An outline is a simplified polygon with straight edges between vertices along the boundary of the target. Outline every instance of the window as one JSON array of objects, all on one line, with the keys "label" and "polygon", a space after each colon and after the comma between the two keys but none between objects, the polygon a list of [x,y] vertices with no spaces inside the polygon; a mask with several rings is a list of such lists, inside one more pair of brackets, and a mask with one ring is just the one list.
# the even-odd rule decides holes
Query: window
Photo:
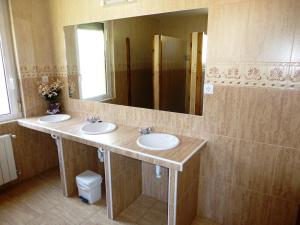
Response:
[{"label": "window", "polygon": [[78,62],[80,74],[80,87],[79,91],[80,95],[80,99],[85,99],[102,100],[107,99],[111,97],[111,84],[110,76],[108,76],[109,72],[107,70],[105,52],[106,45],[105,44],[104,25],[101,23],[93,23],[91,24],[79,25],[77,28],[77,35],[78,57]]},{"label": "window", "polygon": [[16,78],[16,70],[13,52],[12,41],[11,29],[10,25],[8,5],[6,0],[0,0],[0,121],[12,119],[19,117],[21,114],[19,109],[18,92]]},{"label": "window", "polygon": [[5,76],[4,71],[4,67],[3,60],[2,49],[0,45],[0,104],[1,106],[0,111],[0,115],[7,115],[10,113],[10,109],[8,95],[7,89]]}]

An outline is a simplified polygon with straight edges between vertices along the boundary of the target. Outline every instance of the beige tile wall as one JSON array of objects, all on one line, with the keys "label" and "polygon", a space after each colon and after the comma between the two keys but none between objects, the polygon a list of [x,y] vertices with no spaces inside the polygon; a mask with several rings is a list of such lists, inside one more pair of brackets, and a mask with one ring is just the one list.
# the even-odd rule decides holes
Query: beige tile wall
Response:
[{"label": "beige tile wall", "polygon": [[[63,26],[79,23],[91,22],[123,17],[202,7],[209,7],[208,28],[208,73],[206,81],[216,83],[214,94],[205,96],[203,117],[127,107],[107,104],[93,103],[64,99],[66,111],[81,115],[98,114],[104,119],[135,126],[153,126],[158,130],[195,137],[205,137],[209,140],[207,148],[201,152],[201,159],[198,212],[201,216],[210,218],[222,224],[237,225],[290,225],[294,224],[300,199],[300,118],[299,65],[300,3],[296,0],[156,0],[137,0],[137,3],[105,7],[100,7],[98,1],[73,0],[55,0],[47,1],[29,0],[11,0],[14,21],[19,21],[14,27],[22,33],[16,32],[17,45],[20,65],[65,65]],[[36,98],[34,93],[23,87],[23,95]],[[41,41],[41,34],[31,30],[48,31]],[[35,11],[43,11],[43,16]],[[25,34],[26,45],[22,41]],[[34,21],[41,16],[39,22]],[[51,46],[49,51],[45,47]],[[36,111],[28,116],[40,112]]]},{"label": "beige tile wall", "polygon": [[14,28],[13,33],[15,37],[15,43],[17,58],[19,77],[19,82],[21,90],[21,95],[23,103],[23,111],[26,116],[33,116],[43,114],[45,113],[47,106],[43,99],[38,94],[37,88],[40,81],[41,76],[48,75],[46,76],[54,77],[63,73],[66,74],[66,68],[62,66],[58,67],[54,65],[53,56],[53,44],[51,36],[50,15],[48,2],[42,1],[25,1],[19,0],[17,1],[9,1],[11,13],[11,21]]}]

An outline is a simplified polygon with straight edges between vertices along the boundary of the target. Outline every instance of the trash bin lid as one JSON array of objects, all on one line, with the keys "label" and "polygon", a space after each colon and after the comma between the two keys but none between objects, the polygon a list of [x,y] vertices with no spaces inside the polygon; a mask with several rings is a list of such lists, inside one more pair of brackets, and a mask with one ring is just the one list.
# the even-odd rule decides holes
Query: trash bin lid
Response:
[{"label": "trash bin lid", "polygon": [[95,185],[98,185],[102,183],[102,176],[92,171],[88,170],[76,176],[76,180],[77,182],[86,186],[91,187]]}]

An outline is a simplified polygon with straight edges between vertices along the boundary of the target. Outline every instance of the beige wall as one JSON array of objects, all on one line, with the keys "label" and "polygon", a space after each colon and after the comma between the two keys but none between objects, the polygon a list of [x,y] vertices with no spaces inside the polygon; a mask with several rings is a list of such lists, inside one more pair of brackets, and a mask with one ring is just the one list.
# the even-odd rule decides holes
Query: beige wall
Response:
[{"label": "beige wall", "polygon": [[[300,120],[299,111],[300,93],[298,88],[300,81],[300,55],[299,51],[300,41],[300,3],[296,0],[175,0],[138,0],[137,3],[105,7],[100,7],[98,1],[76,0],[51,0],[42,2],[49,13],[51,27],[46,40],[53,44],[47,63],[59,66],[65,66],[63,26],[67,25],[105,20],[115,18],[202,7],[209,7],[208,28],[208,70],[206,81],[215,83],[215,93],[204,97],[204,117],[125,107],[100,103],[84,103],[77,100],[65,100],[66,111],[82,115],[99,114],[103,119],[134,126],[153,126],[159,130],[196,137],[208,137],[208,147],[201,152],[201,173],[199,189],[199,214],[221,223],[230,225],[241,224],[252,225],[273,224],[291,225],[295,219],[300,198],[300,138]],[[31,10],[25,11],[40,0],[12,0],[14,20],[22,19],[24,13],[36,13]],[[32,48],[42,50],[46,42],[37,40],[38,34],[28,37],[35,45],[24,45],[18,50],[21,63],[28,59],[21,51],[32,52]],[[49,29],[48,21],[37,25],[34,20],[29,20],[27,25],[39,29]],[[20,46],[23,35],[16,33]],[[31,90],[24,88],[24,95],[30,95]],[[24,30],[24,36],[31,32]],[[16,24],[15,29],[22,29]]]},{"label": "beige wall", "polygon": [[53,54],[53,44],[51,36],[52,30],[50,22],[49,4],[45,1],[38,1],[40,0],[30,1],[15,0],[10,2],[9,0],[12,17],[13,32],[15,37],[15,46],[17,53],[17,58],[19,77],[19,81],[22,95],[23,109],[25,116],[30,116],[44,114],[46,111],[47,106],[45,102],[38,94],[37,88],[40,81],[41,76],[46,75],[52,77],[62,74],[65,70],[64,66],[55,65]]}]

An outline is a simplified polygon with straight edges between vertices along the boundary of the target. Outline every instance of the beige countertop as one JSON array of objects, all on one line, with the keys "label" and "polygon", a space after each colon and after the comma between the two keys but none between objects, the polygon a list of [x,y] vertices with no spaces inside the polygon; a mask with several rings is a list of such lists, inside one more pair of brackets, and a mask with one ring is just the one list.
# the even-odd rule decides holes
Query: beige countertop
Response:
[{"label": "beige countertop", "polygon": [[139,135],[138,128],[129,126],[119,125],[115,131],[109,133],[96,135],[88,135],[81,132],[80,129],[86,122],[84,118],[77,117],[73,117],[69,120],[58,123],[42,123],[38,121],[38,117],[33,118],[19,119],[17,123],[21,126],[42,132],[60,136],[63,138],[73,140],[77,142],[85,144],[99,148],[102,147],[115,153],[119,154],[154,164],[177,170],[182,171],[186,162],[198,151],[206,144],[205,140],[183,136],[176,135],[180,140],[180,144],[175,148],[165,151],[154,151],[143,149],[136,144],[136,141]]}]

